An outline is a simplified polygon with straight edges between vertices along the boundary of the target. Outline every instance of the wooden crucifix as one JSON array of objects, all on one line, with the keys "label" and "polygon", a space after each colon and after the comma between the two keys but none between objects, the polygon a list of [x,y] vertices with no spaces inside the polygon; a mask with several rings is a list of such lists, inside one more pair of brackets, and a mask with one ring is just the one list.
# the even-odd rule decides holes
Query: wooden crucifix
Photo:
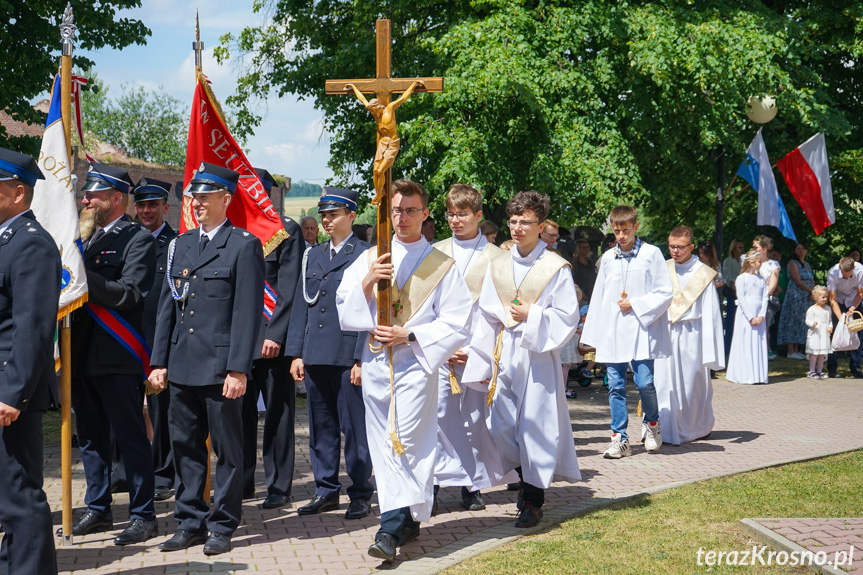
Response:
[{"label": "wooden crucifix", "polygon": [[[376,79],[337,79],[325,81],[326,94],[355,94],[373,116],[377,125],[377,146],[373,168],[373,178],[376,194],[372,203],[377,205],[377,254],[391,253],[391,169],[400,148],[394,110],[405,101],[412,93],[443,92],[443,78],[391,78],[391,28],[389,19],[378,19],[376,23]],[[392,307],[389,280],[381,280],[378,284],[377,304],[378,308],[378,325],[391,326]],[[389,102],[392,93],[404,93],[397,101]],[[375,98],[368,102],[362,94],[375,94]]]}]

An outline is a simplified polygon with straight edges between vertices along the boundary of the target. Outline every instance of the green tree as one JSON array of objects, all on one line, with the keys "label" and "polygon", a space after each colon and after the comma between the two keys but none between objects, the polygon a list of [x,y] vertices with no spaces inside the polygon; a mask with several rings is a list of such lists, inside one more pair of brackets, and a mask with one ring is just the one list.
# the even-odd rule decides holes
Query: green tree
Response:
[{"label": "green tree", "polygon": [[[861,172],[863,100],[859,97],[863,76],[863,0],[838,3],[807,0],[638,0],[607,1],[501,0],[390,2],[259,0],[255,9],[273,15],[268,24],[223,37],[217,57],[241,59],[247,67],[230,102],[245,110],[240,116],[242,129],[253,130],[261,121],[253,112],[256,100],[272,92],[310,98],[326,113],[326,126],[331,135],[331,163],[336,181],[370,191],[375,125],[353,97],[324,95],[324,79],[374,76],[374,19],[382,16],[393,20],[393,76],[445,76],[444,94],[416,95],[398,111],[403,146],[393,173],[426,183],[439,214],[447,187],[458,180],[484,189],[495,221],[499,222],[501,205],[519,189],[534,189],[551,195],[554,217],[564,224],[602,224],[611,205],[632,202],[644,215],[642,229],[660,239],[676,223],[691,224],[701,238],[713,234],[716,159],[710,154],[721,146],[726,152],[726,181],[731,179],[757,129],[745,116],[744,102],[749,95],[767,93],[777,98],[780,114],[763,132],[774,162],[819,130],[827,134],[839,224],[815,240],[833,257],[842,245],[863,240],[863,218],[857,192],[863,180]],[[727,234],[755,235],[756,196],[751,190],[737,194],[727,207]],[[784,185],[779,185],[800,237],[812,232]]]},{"label": "green tree", "polygon": [[188,138],[189,110],[182,101],[166,93],[162,87],[153,91],[134,85],[123,85],[121,94],[114,103],[108,97],[109,88],[92,72],[87,74],[90,78],[89,89],[84,91],[82,97],[82,112],[84,128],[100,141],[107,142],[122,148],[131,156],[149,162],[174,166],[184,166]]},{"label": "green tree", "polygon": [[[50,88],[51,79],[58,69],[60,58],[59,23],[68,0],[4,0],[0,5],[2,12],[0,19],[0,37],[4,38],[0,52],[0,67],[3,71],[3,88],[0,92],[0,110],[5,110],[16,120],[34,124],[44,123],[45,116],[32,108],[30,101]],[[106,47],[120,49],[132,44],[144,44],[151,31],[140,21],[127,18],[116,19],[117,10],[141,7],[141,0],[108,0],[96,3],[79,0],[70,0],[78,29],[73,60],[75,65],[82,69],[90,68],[95,62],[81,55],[81,50],[97,50]],[[4,128],[0,125],[0,145],[31,153],[38,153],[40,142],[33,138],[10,138]]]}]

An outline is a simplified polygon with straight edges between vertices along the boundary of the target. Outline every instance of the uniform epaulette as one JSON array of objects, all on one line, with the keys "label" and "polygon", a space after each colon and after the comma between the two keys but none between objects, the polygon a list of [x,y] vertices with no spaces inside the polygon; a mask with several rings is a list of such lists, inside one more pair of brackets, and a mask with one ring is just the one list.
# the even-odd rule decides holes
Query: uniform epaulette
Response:
[{"label": "uniform epaulette", "polygon": [[232,233],[241,237],[245,239],[252,239],[257,240],[257,237],[249,231],[242,228],[235,227],[232,229]]},{"label": "uniform epaulette", "polygon": [[192,228],[180,235],[183,236],[189,235],[195,233],[200,233],[198,229],[199,228]]}]

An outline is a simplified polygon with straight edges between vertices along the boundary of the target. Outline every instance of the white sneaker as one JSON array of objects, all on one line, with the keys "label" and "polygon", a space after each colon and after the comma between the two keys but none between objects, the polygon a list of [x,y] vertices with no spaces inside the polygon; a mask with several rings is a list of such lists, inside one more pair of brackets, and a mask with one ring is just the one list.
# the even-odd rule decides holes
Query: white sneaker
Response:
[{"label": "white sneaker", "polygon": [[767,358],[768,360],[772,360],[776,359],[777,356],[770,350],[768,350],[767,354]]},{"label": "white sneaker", "polygon": [[788,354],[787,358],[791,359],[802,360],[807,359],[805,355],[799,352],[795,352],[796,353]]},{"label": "white sneaker", "polygon": [[645,421],[643,424],[645,440],[644,441],[645,449],[649,452],[658,451],[663,442],[662,440],[659,421],[649,423]]},{"label": "white sneaker", "polygon": [[623,439],[620,433],[613,434],[610,447],[604,452],[604,458],[609,459],[619,459],[631,455],[630,446],[627,439]]}]

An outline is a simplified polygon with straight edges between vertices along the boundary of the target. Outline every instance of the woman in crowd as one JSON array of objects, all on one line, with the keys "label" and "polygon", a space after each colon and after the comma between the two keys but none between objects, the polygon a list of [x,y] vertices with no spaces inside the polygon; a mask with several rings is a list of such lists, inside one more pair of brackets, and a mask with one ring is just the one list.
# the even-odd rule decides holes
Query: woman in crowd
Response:
[{"label": "woman in crowd", "polygon": [[717,295],[721,297],[721,289],[725,284],[725,280],[715,248],[711,242],[706,240],[703,240],[698,243],[697,252],[700,262],[718,272],[714,279],[714,286],[717,291]]},{"label": "woman in crowd", "polygon": [[805,359],[805,355],[800,350],[800,346],[807,344],[807,327],[804,321],[812,288],[814,284],[814,276],[810,266],[805,260],[808,250],[807,246],[802,242],[798,242],[794,251],[794,256],[788,263],[787,270],[789,281],[779,320],[777,345],[788,344],[788,357],[794,359]]}]

